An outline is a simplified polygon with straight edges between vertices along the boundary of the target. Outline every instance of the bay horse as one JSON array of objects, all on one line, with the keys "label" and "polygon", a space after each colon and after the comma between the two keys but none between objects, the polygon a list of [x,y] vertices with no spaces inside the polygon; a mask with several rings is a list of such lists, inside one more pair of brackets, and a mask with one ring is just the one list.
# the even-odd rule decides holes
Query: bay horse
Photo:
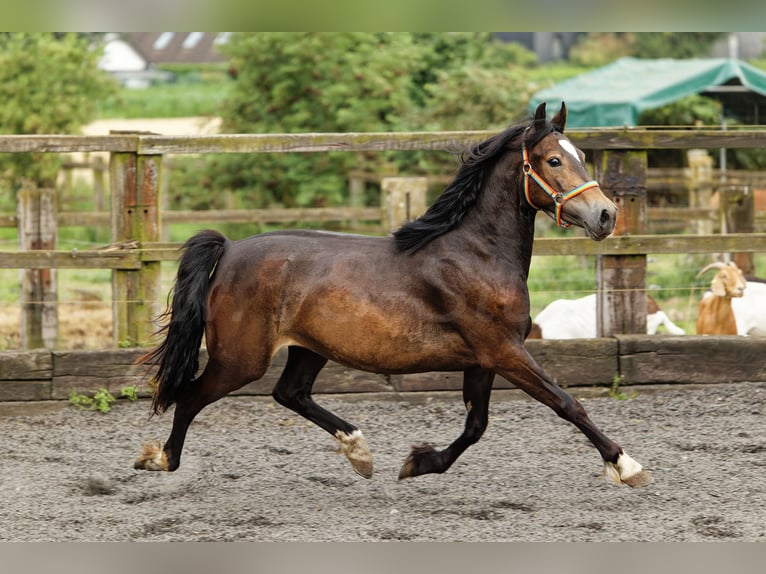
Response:
[{"label": "bay horse", "polygon": [[[463,371],[463,399],[467,413],[463,433],[442,451],[428,446],[414,446],[399,472],[399,479],[446,471],[465,450],[480,439],[488,423],[488,407],[494,376],[500,375],[574,425],[591,441],[602,457],[606,475],[616,482],[638,487],[651,481],[650,473],[598,429],[579,402],[551,379],[524,348],[531,322],[527,280],[532,252],[536,212],[548,213],[560,226],[581,226],[592,240],[601,241],[613,232],[618,208],[587,175],[583,154],[564,134],[567,111],[564,104],[550,121],[543,102],[526,125],[512,126],[476,145],[463,156],[455,178],[422,216],[408,223],[387,238],[315,231],[276,231],[232,241],[216,231],[202,231],[185,242],[160,344],[142,358],[145,365],[155,367],[152,412],[157,415],[175,404],[172,429],[164,447],[157,441],[147,444],[133,466],[137,469],[172,471],[178,468],[189,424],[204,407],[264,375],[277,349],[288,346],[287,363],[271,394],[275,400],[333,435],[356,473],[369,479],[373,471],[371,452],[361,430],[318,405],[310,395],[316,376],[329,360],[355,369],[384,374],[448,371]],[[197,377],[199,351],[204,333],[209,359],[202,373]]]}]

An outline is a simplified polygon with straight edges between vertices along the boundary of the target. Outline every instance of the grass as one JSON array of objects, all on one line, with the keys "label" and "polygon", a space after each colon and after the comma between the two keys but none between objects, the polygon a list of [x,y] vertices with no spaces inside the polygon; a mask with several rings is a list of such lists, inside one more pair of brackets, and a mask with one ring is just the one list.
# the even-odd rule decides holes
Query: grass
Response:
[{"label": "grass", "polygon": [[228,93],[232,81],[224,77],[216,77],[212,79],[152,85],[144,89],[121,89],[117,95],[102,102],[99,107],[99,119],[167,118],[201,116],[218,116]]}]

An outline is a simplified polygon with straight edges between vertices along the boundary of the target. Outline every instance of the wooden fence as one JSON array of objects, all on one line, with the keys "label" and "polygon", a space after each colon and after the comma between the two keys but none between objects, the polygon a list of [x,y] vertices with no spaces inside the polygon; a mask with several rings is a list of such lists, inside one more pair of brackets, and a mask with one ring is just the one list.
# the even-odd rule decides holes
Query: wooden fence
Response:
[{"label": "wooden fence", "polygon": [[[177,259],[177,246],[160,242],[161,222],[173,219],[173,212],[161,212],[160,194],[164,156],[174,154],[235,153],[318,153],[332,151],[441,150],[451,152],[490,136],[492,132],[443,132],[435,133],[254,134],[196,136],[170,136],[122,133],[100,136],[0,136],[0,152],[109,152],[109,172],[111,245],[107,248],[77,251],[58,250],[43,241],[33,225],[29,246],[17,252],[0,252],[0,268],[38,270],[66,268],[105,268],[113,271],[113,340],[141,347],[151,339],[152,320],[160,311],[166,295],[160,292],[160,263]],[[622,209],[615,236],[599,243],[580,237],[536,240],[534,255],[598,255],[599,335],[642,333],[645,325],[646,254],[679,253],[752,253],[766,250],[766,233],[735,232],[734,217],[725,235],[706,233],[694,235],[648,235],[647,230],[647,149],[698,149],[763,147],[766,143],[766,132],[756,129],[736,131],[700,130],[605,129],[570,131],[568,135],[580,148],[591,150],[597,178]],[[352,211],[336,209],[228,212],[229,221],[273,220],[278,221],[381,218],[380,208],[356,208]],[[392,220],[415,216],[419,208],[395,181],[391,184],[391,207],[382,206]],[[193,217],[186,212],[174,215],[187,222]],[[41,292],[35,292],[38,301],[45,301],[44,281]],[[748,199],[741,196],[732,204],[741,206]],[[411,206],[402,213],[401,204]],[[199,214],[200,221],[210,216]]]},{"label": "wooden fence", "polygon": [[[527,342],[528,351],[562,387],[598,387],[609,390],[617,379],[622,387],[675,384],[706,384],[753,381],[766,381],[766,338],[725,336],[675,336],[619,335],[614,337],[572,340],[531,340]],[[67,351],[31,350],[0,353],[0,401],[66,400],[73,393],[91,395],[102,387],[117,397],[126,386],[136,386],[139,396],[148,397],[151,393],[144,368],[135,364],[145,349],[113,349],[88,351]],[[356,371],[331,361],[320,374],[313,391],[317,393],[386,393],[458,391],[462,388],[462,372],[436,372],[401,375],[386,375]],[[285,365],[286,353],[283,348],[275,357],[264,376],[232,393],[236,395],[269,395]],[[496,377],[494,389],[512,389],[514,385],[500,377]],[[201,367],[205,364],[207,356],[203,348],[200,358]]]}]

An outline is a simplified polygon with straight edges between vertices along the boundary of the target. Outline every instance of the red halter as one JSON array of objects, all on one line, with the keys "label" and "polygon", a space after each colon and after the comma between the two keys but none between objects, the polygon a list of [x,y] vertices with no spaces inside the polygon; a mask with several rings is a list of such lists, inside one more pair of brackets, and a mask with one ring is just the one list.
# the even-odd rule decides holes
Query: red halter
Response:
[{"label": "red halter", "polygon": [[524,178],[524,190],[526,199],[530,206],[540,212],[541,208],[535,205],[531,199],[529,191],[529,178],[531,177],[538,185],[543,190],[555,201],[555,217],[551,216],[556,222],[558,226],[566,228],[571,225],[561,220],[561,215],[562,207],[565,201],[573,198],[591,188],[599,186],[598,182],[594,180],[588,181],[567,192],[562,193],[552,188],[534,169],[529,161],[528,151],[524,143],[522,143],[522,154]]}]

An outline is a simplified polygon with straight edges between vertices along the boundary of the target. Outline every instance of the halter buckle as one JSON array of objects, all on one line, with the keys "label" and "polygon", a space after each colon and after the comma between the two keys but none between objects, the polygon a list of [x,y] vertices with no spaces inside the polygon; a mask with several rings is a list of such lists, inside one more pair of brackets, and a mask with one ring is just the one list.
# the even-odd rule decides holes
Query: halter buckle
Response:
[{"label": "halter buckle", "polygon": [[532,165],[528,162],[524,161],[522,168],[523,172],[525,175],[529,175],[531,173],[532,169]]}]

